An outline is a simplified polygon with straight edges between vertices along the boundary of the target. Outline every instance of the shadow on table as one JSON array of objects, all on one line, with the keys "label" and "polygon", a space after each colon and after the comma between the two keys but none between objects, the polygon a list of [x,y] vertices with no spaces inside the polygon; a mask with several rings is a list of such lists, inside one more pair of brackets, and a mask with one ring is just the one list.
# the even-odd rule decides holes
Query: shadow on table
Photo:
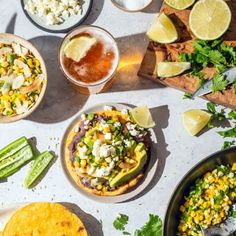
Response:
[{"label": "shadow on table", "polygon": [[48,73],[48,83],[47,90],[45,96],[38,109],[30,116],[26,119],[42,123],[54,123],[66,120],[76,114],[83,106],[87,102],[88,96],[80,94],[74,89],[72,87],[63,74],[60,69],[58,58],[58,51],[62,39],[56,36],[40,36],[30,40],[37,48],[41,53],[45,61],[47,67]]},{"label": "shadow on table", "polygon": [[164,171],[166,160],[170,154],[170,153],[167,148],[168,144],[166,143],[163,131],[168,126],[170,113],[169,115],[169,109],[167,105],[166,105],[158,107],[154,108],[151,109],[151,113],[156,125],[154,128],[155,136],[156,134],[157,144],[153,143],[152,148],[152,157],[150,165],[149,163],[149,168],[150,170],[156,161],[157,160],[153,158],[157,158],[158,160],[158,164],[153,178],[147,187],[139,194],[130,200],[127,201],[132,201],[137,199],[141,197],[153,189],[156,185],[160,179]]},{"label": "shadow on table", "polygon": [[146,8],[141,12],[148,13],[157,13],[159,12],[163,1],[157,0],[153,0],[153,2]]},{"label": "shadow on table", "polygon": [[[114,80],[112,87],[106,92],[118,92],[125,91],[140,90],[158,88],[165,88],[165,86],[161,85],[150,80],[144,78],[140,78],[137,74],[144,55],[146,51],[148,43],[148,39],[146,37],[145,33],[142,33],[133,35],[116,38],[120,53],[120,63],[116,74]],[[155,64],[155,59],[149,62],[152,64]]]},{"label": "shadow on table", "polygon": [[88,235],[93,236],[104,236],[102,229],[102,224],[95,218],[91,215],[86,213],[83,211],[75,204],[70,203],[66,202],[62,202],[61,204],[74,213],[80,218],[84,225],[87,231],[88,231]]},{"label": "shadow on table", "polygon": [[88,16],[86,20],[82,23],[85,24],[90,24],[94,23],[101,13],[104,5],[104,1],[106,0],[93,0],[93,3],[91,11]]}]

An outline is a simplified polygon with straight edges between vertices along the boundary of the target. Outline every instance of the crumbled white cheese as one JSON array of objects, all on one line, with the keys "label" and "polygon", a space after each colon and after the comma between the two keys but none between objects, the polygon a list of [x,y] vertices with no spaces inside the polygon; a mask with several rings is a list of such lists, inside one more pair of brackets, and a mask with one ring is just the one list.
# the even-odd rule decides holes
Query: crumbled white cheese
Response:
[{"label": "crumbled white cheese", "polygon": [[127,123],[126,126],[129,132],[132,136],[136,136],[140,134],[140,132],[137,128],[137,125],[135,124]]},{"label": "crumbled white cheese", "polygon": [[89,120],[85,120],[84,123],[84,125],[88,125],[90,121]]},{"label": "crumbled white cheese", "polygon": [[25,9],[30,13],[34,15],[36,15],[46,21],[45,23],[48,25],[53,25],[63,23],[66,19],[67,18],[71,16],[76,15],[80,12],[80,4],[83,2],[79,0],[28,0],[27,4],[25,5]]},{"label": "crumbled white cheese", "polygon": [[93,166],[91,166],[87,171],[88,175],[92,175],[95,171],[97,169]]},{"label": "crumbled white cheese", "polygon": [[128,114],[128,110],[126,109],[122,109],[121,112],[123,115],[127,115]]},{"label": "crumbled white cheese", "polygon": [[100,156],[101,158],[105,158],[110,156],[114,156],[116,153],[116,151],[114,147],[110,145],[104,144],[103,144],[100,149]]},{"label": "crumbled white cheese", "polygon": [[131,147],[131,142],[129,140],[125,139],[124,142],[127,147]]},{"label": "crumbled white cheese", "polygon": [[96,169],[94,176],[101,178],[101,177],[105,177],[109,176],[111,172],[114,168],[115,167],[115,163],[112,161],[108,167],[102,167],[98,169]]},{"label": "crumbled white cheese", "polygon": [[112,136],[111,133],[106,133],[104,137],[106,140],[111,140]]},{"label": "crumbled white cheese", "polygon": [[114,109],[110,106],[105,105],[104,108],[105,111],[112,111]]},{"label": "crumbled white cheese", "polygon": [[121,126],[121,123],[117,121],[117,122],[114,123],[114,127],[118,127]]},{"label": "crumbled white cheese", "polygon": [[83,121],[86,120],[86,116],[87,115],[83,114],[82,113],[81,118]]},{"label": "crumbled white cheese", "polygon": [[95,160],[99,160],[100,158],[100,145],[101,143],[99,139],[97,139],[94,143],[92,153],[95,157]]},{"label": "crumbled white cheese", "polygon": [[87,150],[88,150],[86,146],[85,145],[79,148],[79,157],[82,159],[87,159],[87,155],[86,154]]}]

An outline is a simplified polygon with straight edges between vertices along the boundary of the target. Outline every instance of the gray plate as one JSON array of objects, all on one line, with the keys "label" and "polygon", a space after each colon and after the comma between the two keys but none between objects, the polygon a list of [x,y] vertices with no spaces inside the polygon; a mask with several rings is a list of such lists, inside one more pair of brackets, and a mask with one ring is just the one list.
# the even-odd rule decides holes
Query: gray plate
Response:
[{"label": "gray plate", "polygon": [[63,168],[66,175],[69,181],[80,193],[89,198],[96,201],[106,203],[114,203],[123,202],[133,198],[137,195],[139,194],[149,185],[155,174],[157,169],[158,163],[157,153],[155,149],[156,147],[157,140],[155,135],[153,129],[150,129],[152,141],[152,145],[151,158],[148,165],[146,169],[145,175],[142,181],[132,190],[126,193],[122,194],[118,196],[98,196],[94,194],[92,194],[78,187],[72,178],[67,170],[66,165],[64,161],[65,160],[64,153],[65,143],[68,135],[73,128],[78,122],[81,118],[81,114],[85,113],[94,112],[100,111],[104,109],[104,105],[113,106],[117,108],[118,110],[125,109],[130,109],[131,107],[121,104],[105,103],[107,104],[100,104],[96,106],[94,106],[86,110],[79,112],[77,116],[72,122],[66,130],[63,137],[61,144],[61,159]]},{"label": "gray plate", "polygon": [[49,26],[45,24],[45,21],[37,16],[30,13],[24,9],[25,5],[28,1],[29,0],[21,0],[21,5],[24,12],[27,18],[37,27],[45,31],[53,33],[64,33],[68,32],[74,28],[74,27],[78,26],[86,19],[89,14],[92,7],[93,0],[84,0],[83,9],[82,14],[80,14],[66,18],[66,20],[61,24],[60,24]]}]

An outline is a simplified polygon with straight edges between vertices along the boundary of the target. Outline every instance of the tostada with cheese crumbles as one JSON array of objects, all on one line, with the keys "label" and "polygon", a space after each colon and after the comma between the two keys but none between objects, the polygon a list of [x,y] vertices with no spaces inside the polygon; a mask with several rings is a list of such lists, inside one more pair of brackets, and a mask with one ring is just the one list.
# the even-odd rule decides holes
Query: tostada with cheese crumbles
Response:
[{"label": "tostada with cheese crumbles", "polygon": [[144,175],[145,170],[149,162],[151,154],[151,135],[148,128],[153,127],[154,123],[147,107],[144,107],[145,114],[143,115],[148,119],[144,121],[145,125],[141,125],[140,122],[135,122],[135,118],[140,119],[140,116],[135,109],[129,110],[125,109],[119,110],[111,106],[104,106],[104,110],[92,113],[82,114],[79,120],[70,131],[66,139],[64,150],[64,155],[66,167],[71,177],[78,186],[88,192],[101,196],[116,196],[127,192],[135,187],[141,180]]}]

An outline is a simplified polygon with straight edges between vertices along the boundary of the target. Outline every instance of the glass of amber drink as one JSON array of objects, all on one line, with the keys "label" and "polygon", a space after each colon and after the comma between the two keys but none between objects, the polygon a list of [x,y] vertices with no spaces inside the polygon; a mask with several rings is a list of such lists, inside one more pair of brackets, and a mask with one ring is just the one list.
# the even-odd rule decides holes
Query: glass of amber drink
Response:
[{"label": "glass of amber drink", "polygon": [[81,26],[74,29],[66,35],[61,45],[59,52],[59,60],[62,72],[63,72],[68,80],[78,89],[80,93],[87,94],[95,94],[107,90],[111,84],[119,63],[119,52],[117,44],[113,36],[105,30],[96,26]]}]

